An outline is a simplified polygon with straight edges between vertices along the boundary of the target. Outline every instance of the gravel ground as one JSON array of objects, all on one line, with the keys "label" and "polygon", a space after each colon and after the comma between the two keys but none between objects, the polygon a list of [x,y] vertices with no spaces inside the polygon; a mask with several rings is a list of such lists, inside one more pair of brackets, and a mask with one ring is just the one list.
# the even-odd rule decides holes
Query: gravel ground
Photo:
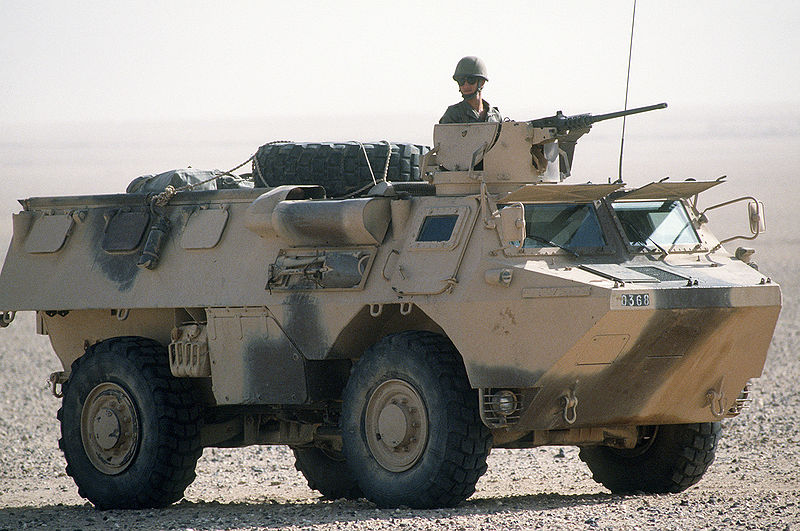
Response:
[{"label": "gravel ground", "polygon": [[291,452],[282,447],[256,447],[241,449],[206,449],[198,465],[198,476],[181,502],[163,510],[129,511],[97,511],[77,495],[77,488],[64,471],[65,462],[57,444],[59,432],[55,417],[59,402],[51,396],[46,380],[50,372],[61,369],[46,337],[35,335],[32,313],[20,314],[10,328],[0,330],[0,496],[0,529],[182,529],[205,530],[228,529],[568,529],[800,529],[800,430],[797,419],[800,401],[795,382],[800,381],[798,288],[800,277],[795,261],[800,241],[789,247],[757,243],[759,265],[783,286],[784,306],[764,373],[756,385],[752,406],[737,418],[724,421],[724,432],[715,463],[700,483],[678,495],[615,496],[593,481],[574,448],[547,447],[528,450],[494,450],[490,456],[488,473],[479,481],[476,494],[456,509],[434,510],[380,510],[367,501],[322,501],[294,468]]}]

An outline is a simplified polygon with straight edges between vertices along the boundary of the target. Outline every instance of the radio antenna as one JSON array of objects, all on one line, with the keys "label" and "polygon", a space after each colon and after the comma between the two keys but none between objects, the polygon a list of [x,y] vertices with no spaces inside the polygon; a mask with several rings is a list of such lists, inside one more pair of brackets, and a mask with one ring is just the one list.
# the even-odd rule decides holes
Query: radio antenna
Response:
[{"label": "radio antenna", "polygon": [[[634,31],[636,4],[636,0],[633,0],[633,12],[632,17],[628,60],[625,97],[624,110],[627,110],[628,100],[628,96],[632,50]],[[625,134],[626,116],[623,116],[622,130],[620,148],[618,183],[624,182],[622,176],[623,162],[624,134]]]}]

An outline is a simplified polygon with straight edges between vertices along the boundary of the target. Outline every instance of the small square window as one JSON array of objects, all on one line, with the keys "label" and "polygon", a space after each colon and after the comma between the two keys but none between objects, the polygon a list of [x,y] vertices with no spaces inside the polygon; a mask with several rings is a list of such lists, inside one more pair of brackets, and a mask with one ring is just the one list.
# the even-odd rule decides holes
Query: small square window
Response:
[{"label": "small square window", "polygon": [[429,215],[424,219],[418,236],[416,241],[421,242],[445,242],[450,240],[458,219],[458,215]]},{"label": "small square window", "polygon": [[469,216],[469,206],[461,205],[462,206],[436,207],[428,207],[418,214],[414,228],[409,231],[411,239],[408,244],[408,249],[421,251],[426,250],[449,251],[457,247],[465,221]]}]

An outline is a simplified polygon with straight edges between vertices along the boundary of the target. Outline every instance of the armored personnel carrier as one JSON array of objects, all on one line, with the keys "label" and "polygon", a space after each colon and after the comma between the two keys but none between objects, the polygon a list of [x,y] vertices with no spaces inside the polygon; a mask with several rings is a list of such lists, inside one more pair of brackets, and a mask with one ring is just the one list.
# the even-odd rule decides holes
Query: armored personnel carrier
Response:
[{"label": "armored personnel carrier", "polygon": [[[310,486],[330,498],[368,498],[380,506],[440,507],[457,505],[473,493],[491,448],[529,448],[544,445],[575,445],[596,479],[613,492],[677,493],[698,482],[714,458],[722,419],[737,415],[747,403],[748,381],[760,376],[781,305],[780,287],[751,263],[752,249],[729,250],[707,229],[711,206],[701,209],[699,198],[722,181],[659,181],[634,189],[621,184],[566,184],[577,140],[598,120],[656,108],[664,105],[605,115],[556,116],[525,122],[435,125],[432,151],[387,145],[383,168],[373,160],[366,182],[342,177],[356,156],[371,160],[367,149],[329,145],[267,145],[254,157],[254,187],[157,186],[158,190],[114,195],[30,198],[13,218],[13,236],[0,279],[0,323],[8,326],[17,310],[35,310],[38,333],[48,335],[64,370],[51,375],[53,393],[60,398],[61,449],[81,495],[100,508],[159,507],[179,500],[193,479],[202,448],[273,444],[290,445]],[[764,229],[763,205],[744,197],[753,238]],[[324,186],[329,179],[339,188],[334,199]],[[422,157],[413,169],[402,152]],[[386,177],[393,166],[401,182]]]}]

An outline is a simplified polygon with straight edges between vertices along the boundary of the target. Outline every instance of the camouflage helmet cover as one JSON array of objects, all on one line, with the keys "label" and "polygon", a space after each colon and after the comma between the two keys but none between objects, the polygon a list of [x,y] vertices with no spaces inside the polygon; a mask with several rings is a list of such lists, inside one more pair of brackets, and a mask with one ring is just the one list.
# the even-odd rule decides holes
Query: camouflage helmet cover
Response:
[{"label": "camouflage helmet cover", "polygon": [[488,81],[487,70],[483,61],[479,58],[475,56],[466,56],[458,61],[453,78],[454,80],[465,77],[470,76],[480,77],[487,81]]}]

